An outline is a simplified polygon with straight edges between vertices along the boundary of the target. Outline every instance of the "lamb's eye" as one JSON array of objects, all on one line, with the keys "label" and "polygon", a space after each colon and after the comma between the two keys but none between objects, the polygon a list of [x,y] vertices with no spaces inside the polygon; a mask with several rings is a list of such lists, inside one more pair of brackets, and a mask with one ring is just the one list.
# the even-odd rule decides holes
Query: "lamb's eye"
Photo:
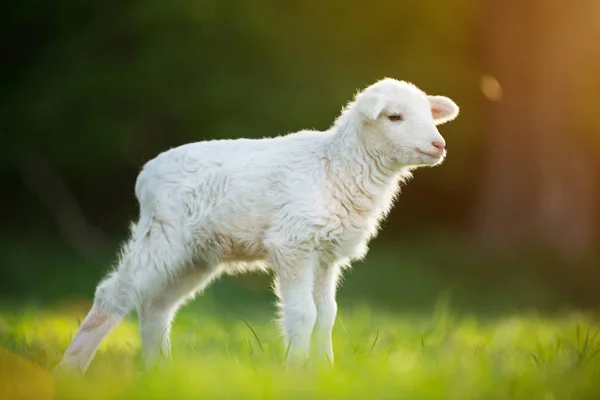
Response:
[{"label": "lamb's eye", "polygon": [[392,114],[387,116],[388,119],[393,122],[399,122],[404,120],[403,116],[400,114]]}]

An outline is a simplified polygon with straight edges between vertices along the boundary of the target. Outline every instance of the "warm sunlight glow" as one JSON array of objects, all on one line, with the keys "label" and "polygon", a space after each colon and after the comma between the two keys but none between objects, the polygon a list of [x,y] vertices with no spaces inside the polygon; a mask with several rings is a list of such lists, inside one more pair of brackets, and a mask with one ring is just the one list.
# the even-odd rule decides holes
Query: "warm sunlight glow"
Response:
[{"label": "warm sunlight glow", "polygon": [[49,400],[54,398],[54,383],[50,374],[39,365],[15,354],[5,348],[0,347],[0,382],[1,392],[6,400],[28,398],[42,400]]},{"label": "warm sunlight glow", "polygon": [[482,91],[486,98],[487,98],[491,101],[497,101],[501,100],[503,92],[502,93],[502,88],[499,83],[494,77],[489,75],[486,75],[481,77],[480,86]]}]

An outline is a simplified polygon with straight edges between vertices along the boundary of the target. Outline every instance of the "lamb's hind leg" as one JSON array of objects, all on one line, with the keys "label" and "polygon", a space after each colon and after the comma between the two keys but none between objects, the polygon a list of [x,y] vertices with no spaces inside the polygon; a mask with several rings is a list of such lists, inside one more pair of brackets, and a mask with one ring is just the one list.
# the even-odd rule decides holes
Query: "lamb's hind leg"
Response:
[{"label": "lamb's hind leg", "polygon": [[207,287],[211,280],[217,276],[217,269],[204,265],[194,267],[182,275],[168,285],[163,292],[144,298],[138,308],[138,312],[140,324],[140,332],[145,363],[147,368],[153,367],[160,358],[170,358],[170,332],[172,322],[178,310],[197,293]]},{"label": "lamb's hind leg", "polygon": [[125,245],[118,269],[110,274],[97,287],[93,305],[70,344],[57,368],[61,370],[85,372],[103,339],[135,306],[139,305],[141,299],[152,293],[162,293],[171,276],[176,275],[177,270],[188,263],[185,253],[185,247],[178,240],[177,235],[159,222],[151,220],[144,220],[141,229],[133,229],[131,238]]},{"label": "lamb's hind leg", "polygon": [[107,276],[97,287],[93,306],[81,324],[78,331],[71,342],[57,368],[69,372],[85,372],[104,337],[114,329],[136,303],[129,288],[127,288],[128,283],[122,280],[119,273],[115,271]]}]

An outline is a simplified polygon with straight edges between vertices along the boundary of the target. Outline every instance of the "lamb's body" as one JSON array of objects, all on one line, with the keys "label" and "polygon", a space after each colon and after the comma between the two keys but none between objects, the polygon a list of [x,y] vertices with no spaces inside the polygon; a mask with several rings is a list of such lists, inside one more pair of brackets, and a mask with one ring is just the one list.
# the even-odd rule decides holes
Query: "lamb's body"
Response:
[{"label": "lamb's body", "polygon": [[[151,225],[169,224],[186,243],[193,243],[194,257],[212,265],[225,263],[224,268],[233,270],[250,266],[245,261],[260,267],[267,256],[267,249],[285,242],[291,245],[309,245],[338,260],[359,257],[363,255],[369,235],[373,234],[382,210],[388,209],[398,185],[395,178],[402,176],[399,170],[384,175],[380,170],[371,171],[367,162],[342,166],[338,155],[331,159],[331,153],[336,153],[340,138],[329,132],[304,131],[274,138],[207,141],[184,145],[163,153],[146,164],[137,180],[136,193],[140,206],[142,226],[136,228],[143,235]],[[368,189],[360,192],[359,187]]]},{"label": "lamb's body", "polygon": [[[207,141],[184,145],[162,153],[146,164],[138,177],[135,190],[140,206],[140,219],[134,226],[117,268],[97,288],[94,304],[60,365],[86,369],[101,340],[132,308],[137,307],[140,318],[142,342],[148,365],[152,364],[161,352],[168,353],[170,323],[179,307],[221,273],[235,273],[251,269],[272,267],[275,273],[282,314],[282,326],[293,361],[307,358],[314,325],[317,351],[332,360],[331,331],[336,315],[335,290],[341,267],[365,255],[368,241],[375,235],[379,222],[390,209],[401,179],[406,178],[414,166],[439,163],[445,153],[434,155],[421,151],[421,155],[408,151],[404,142],[394,143],[366,124],[374,123],[363,114],[372,112],[368,95],[363,103],[351,104],[330,130],[324,132],[304,131],[274,138]],[[417,89],[388,79],[382,82],[400,87],[411,101],[417,103],[426,97]],[[411,156],[412,163],[398,158],[398,152],[405,158]]]}]

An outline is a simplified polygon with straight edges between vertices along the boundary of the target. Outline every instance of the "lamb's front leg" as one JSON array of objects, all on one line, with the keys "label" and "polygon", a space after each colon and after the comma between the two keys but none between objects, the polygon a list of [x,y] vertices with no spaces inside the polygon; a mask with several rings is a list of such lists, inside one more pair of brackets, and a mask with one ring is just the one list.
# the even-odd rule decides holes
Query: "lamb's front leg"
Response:
[{"label": "lamb's front leg", "polygon": [[300,252],[295,250],[287,252],[279,250],[273,260],[273,264],[276,274],[276,292],[279,298],[280,316],[280,322],[285,340],[288,365],[300,365],[306,361],[309,355],[312,332],[316,321],[317,313],[312,293],[314,277],[318,260],[317,256],[311,252]]},{"label": "lamb's front leg", "polygon": [[312,356],[319,361],[327,361],[332,365],[334,362],[334,355],[332,341],[332,332],[337,313],[337,305],[335,297],[337,284],[341,269],[338,265],[321,265],[316,272],[313,293],[318,315],[314,334]]}]

